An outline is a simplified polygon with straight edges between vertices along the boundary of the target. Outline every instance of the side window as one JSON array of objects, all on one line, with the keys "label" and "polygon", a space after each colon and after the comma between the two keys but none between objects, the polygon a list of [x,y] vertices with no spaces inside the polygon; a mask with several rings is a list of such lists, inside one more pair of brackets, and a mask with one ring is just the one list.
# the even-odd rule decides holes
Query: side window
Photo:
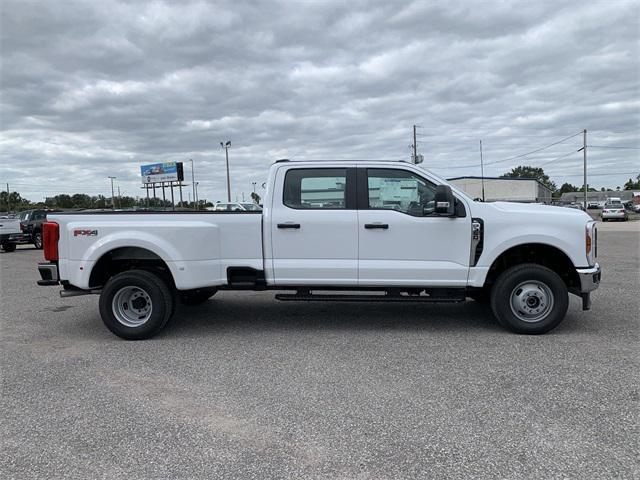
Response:
[{"label": "side window", "polygon": [[367,169],[368,195],[369,209],[392,209],[410,215],[419,217],[428,216],[434,213],[435,203],[435,185],[409,171],[392,169]]},{"label": "side window", "polygon": [[346,168],[320,168],[318,169],[290,169],[286,174],[284,183],[283,204],[291,208],[300,209],[346,209]]}]

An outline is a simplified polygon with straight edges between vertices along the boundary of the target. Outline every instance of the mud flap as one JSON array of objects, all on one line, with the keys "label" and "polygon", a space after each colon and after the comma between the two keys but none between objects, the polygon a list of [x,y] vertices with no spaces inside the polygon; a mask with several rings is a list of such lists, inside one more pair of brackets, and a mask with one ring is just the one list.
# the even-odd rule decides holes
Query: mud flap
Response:
[{"label": "mud flap", "polygon": [[586,311],[591,309],[591,301],[590,294],[588,291],[587,293],[583,293],[581,294],[582,300],[582,307],[583,311]]}]

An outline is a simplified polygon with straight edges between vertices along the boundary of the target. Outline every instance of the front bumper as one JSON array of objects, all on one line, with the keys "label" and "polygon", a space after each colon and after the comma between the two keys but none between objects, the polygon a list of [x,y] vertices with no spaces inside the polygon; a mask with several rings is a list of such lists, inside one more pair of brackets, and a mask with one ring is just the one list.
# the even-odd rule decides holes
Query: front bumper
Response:
[{"label": "front bumper", "polygon": [[576,292],[582,299],[582,304],[583,310],[589,310],[591,307],[591,302],[590,293],[598,288],[601,280],[601,270],[599,265],[597,262],[593,267],[576,269],[580,282],[580,291]]},{"label": "front bumper", "polygon": [[42,279],[37,281],[37,284],[41,286],[59,285],[58,265],[54,263],[38,263],[38,270]]},{"label": "front bumper", "polygon": [[580,282],[580,293],[588,293],[597,289],[601,280],[601,268],[597,262],[593,267],[585,268],[578,268],[577,271]]}]

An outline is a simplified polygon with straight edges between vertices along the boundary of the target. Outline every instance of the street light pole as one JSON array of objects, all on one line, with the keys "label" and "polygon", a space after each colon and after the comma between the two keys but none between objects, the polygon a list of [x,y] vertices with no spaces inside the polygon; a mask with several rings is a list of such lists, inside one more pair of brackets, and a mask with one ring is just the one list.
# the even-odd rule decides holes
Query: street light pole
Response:
[{"label": "street light pole", "polygon": [[113,181],[117,178],[114,176],[108,176],[108,177],[111,181],[111,188],[112,196],[111,194],[112,204],[112,209],[115,209],[114,196],[115,198],[114,189],[114,185]]},{"label": "street light pole", "polygon": [[229,161],[228,154],[228,150],[231,145],[230,141],[225,142],[227,143],[220,142],[221,146],[221,147],[225,149],[226,164],[227,184],[227,190],[228,202],[231,202],[230,180]]}]

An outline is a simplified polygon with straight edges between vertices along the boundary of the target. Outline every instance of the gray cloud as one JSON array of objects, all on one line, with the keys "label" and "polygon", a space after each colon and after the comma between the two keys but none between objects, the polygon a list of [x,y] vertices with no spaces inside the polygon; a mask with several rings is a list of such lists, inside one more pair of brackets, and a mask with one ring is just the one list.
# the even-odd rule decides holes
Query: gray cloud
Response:
[{"label": "gray cloud", "polygon": [[[459,166],[478,164],[478,142],[482,138],[487,162],[508,158],[588,128],[590,144],[640,147],[640,7],[636,1],[596,2],[482,2],[415,2],[397,6],[386,2],[200,2],[38,2],[2,1],[2,118],[0,179],[31,198],[68,191],[106,194],[110,190],[106,175],[115,175],[126,194],[139,194],[139,163],[194,158],[202,195],[214,200],[225,198],[224,157],[218,141],[231,140],[233,195],[251,191],[251,181],[264,182],[268,166],[275,158],[408,158],[411,125],[422,125],[419,148],[425,156],[425,165],[443,176],[478,174],[479,168]],[[486,175],[499,174],[522,162],[544,167],[556,182],[581,183],[581,154],[551,160],[580,147],[580,136],[529,157],[488,166]],[[590,149],[591,185],[615,187],[640,171],[640,150]]]}]

